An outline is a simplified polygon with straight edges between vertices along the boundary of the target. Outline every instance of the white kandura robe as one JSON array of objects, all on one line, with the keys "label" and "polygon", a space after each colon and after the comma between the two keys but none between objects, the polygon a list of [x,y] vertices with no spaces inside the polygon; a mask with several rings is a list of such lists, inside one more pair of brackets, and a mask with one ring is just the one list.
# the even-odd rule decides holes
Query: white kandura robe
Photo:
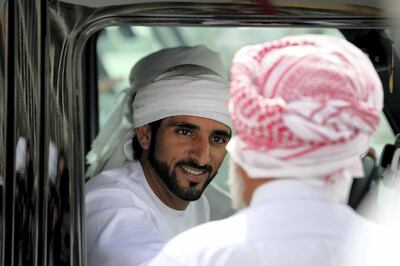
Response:
[{"label": "white kandura robe", "polygon": [[125,164],[121,167],[103,172],[89,181],[85,186],[86,220],[87,257],[89,266],[109,266],[119,265],[123,266],[146,265],[161,249],[167,241],[179,233],[209,220],[209,205],[204,195],[198,200],[189,204],[186,210],[180,211],[169,208],[154,194],[146,180],[140,163],[136,161]]},{"label": "white kandura robe", "polygon": [[351,208],[344,204],[329,198],[322,188],[318,188],[303,181],[293,180],[277,180],[263,185],[256,190],[249,207],[227,219],[208,223],[186,231],[170,241],[152,262],[150,266],[256,266],[260,265],[271,266],[343,266],[390,265],[384,264],[377,249],[372,249],[370,245],[383,246],[383,241],[379,241],[380,237],[378,226],[366,220],[354,212]]}]

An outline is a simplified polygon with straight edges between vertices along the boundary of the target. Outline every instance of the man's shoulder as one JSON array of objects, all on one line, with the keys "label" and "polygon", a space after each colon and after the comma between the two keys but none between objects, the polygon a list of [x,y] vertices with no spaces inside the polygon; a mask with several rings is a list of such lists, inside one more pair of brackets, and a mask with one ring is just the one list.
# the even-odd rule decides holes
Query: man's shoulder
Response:
[{"label": "man's shoulder", "polygon": [[145,201],[144,203],[146,191],[143,185],[143,178],[140,174],[141,172],[137,169],[135,169],[136,166],[132,164],[127,164],[118,168],[108,170],[103,172],[89,180],[85,185],[85,200],[87,209],[106,210],[110,208],[115,209],[115,208],[134,207],[145,210],[149,209]]}]

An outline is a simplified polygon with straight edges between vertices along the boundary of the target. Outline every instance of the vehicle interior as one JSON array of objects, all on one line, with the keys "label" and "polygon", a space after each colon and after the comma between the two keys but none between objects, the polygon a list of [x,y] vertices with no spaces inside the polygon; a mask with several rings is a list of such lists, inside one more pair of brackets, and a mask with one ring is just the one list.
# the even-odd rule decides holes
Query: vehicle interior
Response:
[{"label": "vehicle interior", "polygon": [[[400,35],[396,1],[353,0],[317,1],[212,1],[140,1],[128,0],[102,1],[87,0],[11,1],[0,1],[0,12],[7,15],[0,18],[0,89],[0,114],[0,177],[2,205],[0,235],[0,255],[3,265],[85,265],[83,184],[95,174],[86,172],[91,164],[86,157],[98,133],[106,128],[108,120],[124,91],[129,89],[129,72],[137,61],[148,54],[167,47],[204,45],[221,54],[228,76],[233,55],[242,46],[276,39],[287,35],[320,34],[336,36],[352,42],[367,54],[376,68],[384,87],[384,106],[379,127],[371,140],[371,149],[362,159],[366,178],[354,180],[348,204],[367,219],[377,222],[392,218],[393,214],[392,204],[400,192],[399,177],[400,137],[396,137],[400,132]],[[212,220],[224,218],[232,214],[227,183],[229,157],[226,158],[214,182],[206,192],[211,208]],[[19,38],[9,38],[13,30]]]},{"label": "vehicle interior", "polygon": [[[367,53],[388,46],[385,51],[391,51],[391,41],[387,36],[390,32],[372,30],[361,33],[356,30],[343,30],[332,28],[279,28],[215,27],[172,26],[170,27],[118,26],[116,27],[108,27],[102,30],[97,37],[97,61],[98,107],[98,126],[100,130],[108,126],[107,120],[111,115],[114,109],[119,103],[118,99],[123,91],[129,88],[128,76],[133,65],[141,58],[160,49],[179,46],[191,46],[203,44],[220,53],[224,61],[228,76],[233,55],[241,46],[259,43],[290,35],[309,34],[320,34],[336,36],[349,39],[353,38]],[[394,142],[394,134],[386,117],[383,113],[382,120],[377,132],[372,139],[371,148],[374,154],[366,155],[363,159],[365,170],[369,178],[361,179],[356,178],[349,201],[350,206],[356,209],[368,191],[379,179],[380,171],[376,165],[385,144]],[[227,157],[215,180],[206,191],[207,198],[210,199],[212,219],[226,218],[232,212],[229,201],[229,193],[226,181],[228,173],[227,161]],[[389,60],[391,55],[385,54],[376,56]],[[388,68],[385,66],[376,66],[382,70]],[[92,177],[93,173],[86,174]]]}]

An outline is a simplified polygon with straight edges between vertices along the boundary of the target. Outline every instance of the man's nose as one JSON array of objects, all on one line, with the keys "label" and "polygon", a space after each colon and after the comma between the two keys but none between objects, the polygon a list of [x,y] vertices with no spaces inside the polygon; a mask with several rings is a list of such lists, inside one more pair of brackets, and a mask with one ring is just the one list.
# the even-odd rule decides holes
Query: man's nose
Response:
[{"label": "man's nose", "polygon": [[202,166],[207,165],[210,161],[210,147],[209,143],[208,138],[198,138],[194,141],[192,149],[191,156],[191,157],[197,161],[200,166]]}]

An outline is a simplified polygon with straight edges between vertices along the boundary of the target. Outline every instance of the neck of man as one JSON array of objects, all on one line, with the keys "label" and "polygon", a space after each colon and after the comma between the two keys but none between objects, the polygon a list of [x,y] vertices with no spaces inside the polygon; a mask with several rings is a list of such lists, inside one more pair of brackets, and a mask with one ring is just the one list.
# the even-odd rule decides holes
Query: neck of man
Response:
[{"label": "neck of man", "polygon": [[139,160],[140,162],[146,179],[149,185],[152,190],[156,195],[164,204],[173,209],[182,211],[186,209],[189,203],[189,201],[184,200],[178,197],[173,193],[171,192],[158,175],[150,163],[148,159],[143,157]]},{"label": "neck of man", "polygon": [[276,179],[272,178],[267,178],[269,177],[261,178],[254,178],[250,177],[248,173],[239,165],[238,164],[234,164],[234,171],[237,171],[239,175],[236,177],[241,179],[241,182],[239,182],[243,187],[243,191],[242,198],[245,205],[248,206],[250,205],[252,199],[256,189],[262,185],[266,183],[268,183]]}]

